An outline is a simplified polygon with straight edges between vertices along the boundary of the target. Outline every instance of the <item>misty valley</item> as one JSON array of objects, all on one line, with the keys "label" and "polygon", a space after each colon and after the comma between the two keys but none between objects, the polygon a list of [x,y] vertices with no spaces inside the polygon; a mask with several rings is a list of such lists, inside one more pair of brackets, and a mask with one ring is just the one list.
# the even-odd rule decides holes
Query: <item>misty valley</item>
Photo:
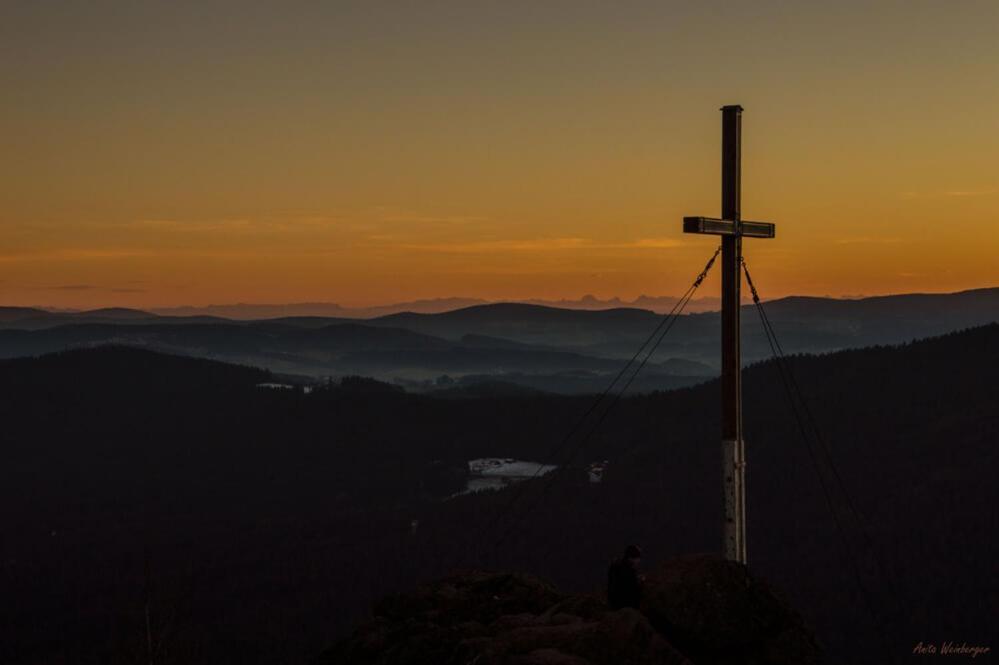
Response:
[{"label": "misty valley", "polygon": [[[430,314],[401,312],[363,320],[312,316],[265,319],[228,319],[209,315],[172,316],[122,308],[62,313],[29,308],[0,307],[0,358],[111,344],[131,345],[169,353],[209,358],[270,369],[285,383],[304,384],[352,376],[370,377],[416,392],[441,394],[517,390],[567,394],[599,394],[663,316],[641,309],[574,310],[527,304],[506,303],[481,305]],[[999,289],[981,289],[951,294],[898,295],[851,300],[792,297],[767,303],[768,311],[781,331],[786,352],[820,353],[879,344],[894,344],[992,322],[999,307]],[[682,316],[631,386],[635,392],[692,386],[718,375],[719,313],[706,312]],[[743,358],[747,363],[769,358],[771,351],[752,305],[743,306]]]}]

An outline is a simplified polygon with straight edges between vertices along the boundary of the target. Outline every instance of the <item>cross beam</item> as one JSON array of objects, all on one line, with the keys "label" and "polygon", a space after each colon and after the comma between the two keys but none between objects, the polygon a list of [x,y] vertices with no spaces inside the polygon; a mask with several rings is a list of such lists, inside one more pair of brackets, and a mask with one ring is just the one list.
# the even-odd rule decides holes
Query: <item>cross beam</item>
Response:
[{"label": "cross beam", "polygon": [[726,558],[745,564],[747,560],[745,524],[745,443],[743,439],[742,416],[740,325],[742,238],[774,238],[775,224],[741,220],[741,128],[742,106],[723,106],[722,175],[722,218],[684,217],[683,228],[685,233],[720,235],[722,239],[722,437],[724,508],[723,547]]},{"label": "cross beam", "polygon": [[687,233],[721,235],[725,236],[740,235],[744,237],[765,238],[775,238],[775,225],[767,222],[744,221],[737,221],[704,217],[683,217],[683,231]]}]

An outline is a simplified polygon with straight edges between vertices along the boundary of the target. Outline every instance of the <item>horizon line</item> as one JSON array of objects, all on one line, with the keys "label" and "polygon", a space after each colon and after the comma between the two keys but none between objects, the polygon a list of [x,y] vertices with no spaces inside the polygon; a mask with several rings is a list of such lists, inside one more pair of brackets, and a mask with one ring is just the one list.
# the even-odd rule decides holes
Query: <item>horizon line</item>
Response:
[{"label": "horizon line", "polygon": [[[449,301],[464,301],[468,302],[440,312],[457,310],[484,305],[517,304],[537,305],[560,309],[604,311],[614,309],[638,309],[653,310],[635,304],[642,299],[678,301],[680,297],[669,295],[652,296],[645,294],[626,300],[618,296],[599,298],[589,293],[574,299],[521,298],[495,299],[460,296],[442,296],[390,302],[382,304],[362,305],[346,305],[333,301],[310,300],[279,302],[229,302],[204,304],[158,305],[127,306],[121,305],[101,305],[85,307],[70,307],[38,304],[28,305],[14,305],[0,304],[0,308],[15,308],[36,309],[54,313],[78,313],[113,309],[139,311],[155,314],[159,311],[182,310],[208,310],[214,308],[309,307],[328,307],[348,311],[380,310],[406,307],[410,305],[442,303]],[[999,289],[999,285],[955,290],[896,292],[876,294],[811,295],[794,293],[770,298],[760,298],[764,301],[773,301],[794,298],[808,298],[845,301],[854,301],[878,298],[929,295],[950,295]],[[720,296],[705,296],[692,299],[692,303],[720,302]],[[752,297],[744,293],[740,302],[752,302]],[[597,307],[579,307],[585,303],[591,303]],[[598,305],[611,305],[604,308]],[[408,310],[400,309],[400,313]]]}]

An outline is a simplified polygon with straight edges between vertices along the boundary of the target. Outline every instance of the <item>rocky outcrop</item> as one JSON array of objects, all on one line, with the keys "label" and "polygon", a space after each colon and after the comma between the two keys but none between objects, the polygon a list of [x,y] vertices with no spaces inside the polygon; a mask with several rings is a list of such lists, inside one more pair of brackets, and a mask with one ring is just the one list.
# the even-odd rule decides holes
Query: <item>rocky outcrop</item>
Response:
[{"label": "rocky outcrop", "polygon": [[796,613],[761,581],[751,577],[743,566],[709,557],[672,560],[647,577],[643,609],[609,610],[602,598],[594,595],[564,595],[543,580],[524,574],[475,572],[453,575],[408,594],[389,596],[374,607],[374,619],[320,656],[316,665],[688,665],[732,664],[773,665],[819,663],[818,647]]},{"label": "rocky outcrop", "polygon": [[663,636],[698,665],[758,664],[763,665],[811,665],[821,662],[821,653],[812,633],[806,627],[801,617],[778,592],[761,579],[751,575],[744,565],[707,556],[694,556],[671,560],[651,573],[646,581],[643,593],[642,612]]}]

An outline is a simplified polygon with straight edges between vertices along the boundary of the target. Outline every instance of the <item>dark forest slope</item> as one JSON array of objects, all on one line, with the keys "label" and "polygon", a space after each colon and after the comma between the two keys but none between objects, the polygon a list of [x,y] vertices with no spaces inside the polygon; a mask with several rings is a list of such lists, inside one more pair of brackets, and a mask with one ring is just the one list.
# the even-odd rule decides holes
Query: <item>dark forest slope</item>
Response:
[{"label": "dark forest slope", "polygon": [[[571,592],[599,588],[607,560],[626,542],[640,541],[650,564],[679,554],[717,550],[720,513],[717,383],[623,399],[584,447],[574,440],[551,459],[551,452],[589,404],[589,398],[530,394],[454,400],[408,394],[366,381],[312,392],[255,388],[263,372],[133,350],[111,348],[0,363],[0,420],[3,424],[4,464],[0,465],[0,517],[3,521],[0,627],[0,662],[133,662],[143,655],[143,604],[148,580],[154,626],[161,636],[157,662],[304,662],[363,617],[374,598],[441,575],[454,565],[487,565],[542,574]],[[746,371],[750,568],[783,588],[839,662],[880,663],[886,660],[848,562],[856,563],[893,652],[904,657],[918,640],[988,641],[999,593],[995,576],[999,453],[999,326],[993,325],[911,344],[794,358],[792,363],[847,490],[868,527],[882,570],[854,526],[841,494],[832,494],[854,556],[845,557],[806,450],[802,447],[772,363]],[[464,483],[464,460],[490,455],[553,461],[573,468],[510,491],[444,500]],[[582,466],[603,458],[610,461],[603,484],[588,484]]]}]

